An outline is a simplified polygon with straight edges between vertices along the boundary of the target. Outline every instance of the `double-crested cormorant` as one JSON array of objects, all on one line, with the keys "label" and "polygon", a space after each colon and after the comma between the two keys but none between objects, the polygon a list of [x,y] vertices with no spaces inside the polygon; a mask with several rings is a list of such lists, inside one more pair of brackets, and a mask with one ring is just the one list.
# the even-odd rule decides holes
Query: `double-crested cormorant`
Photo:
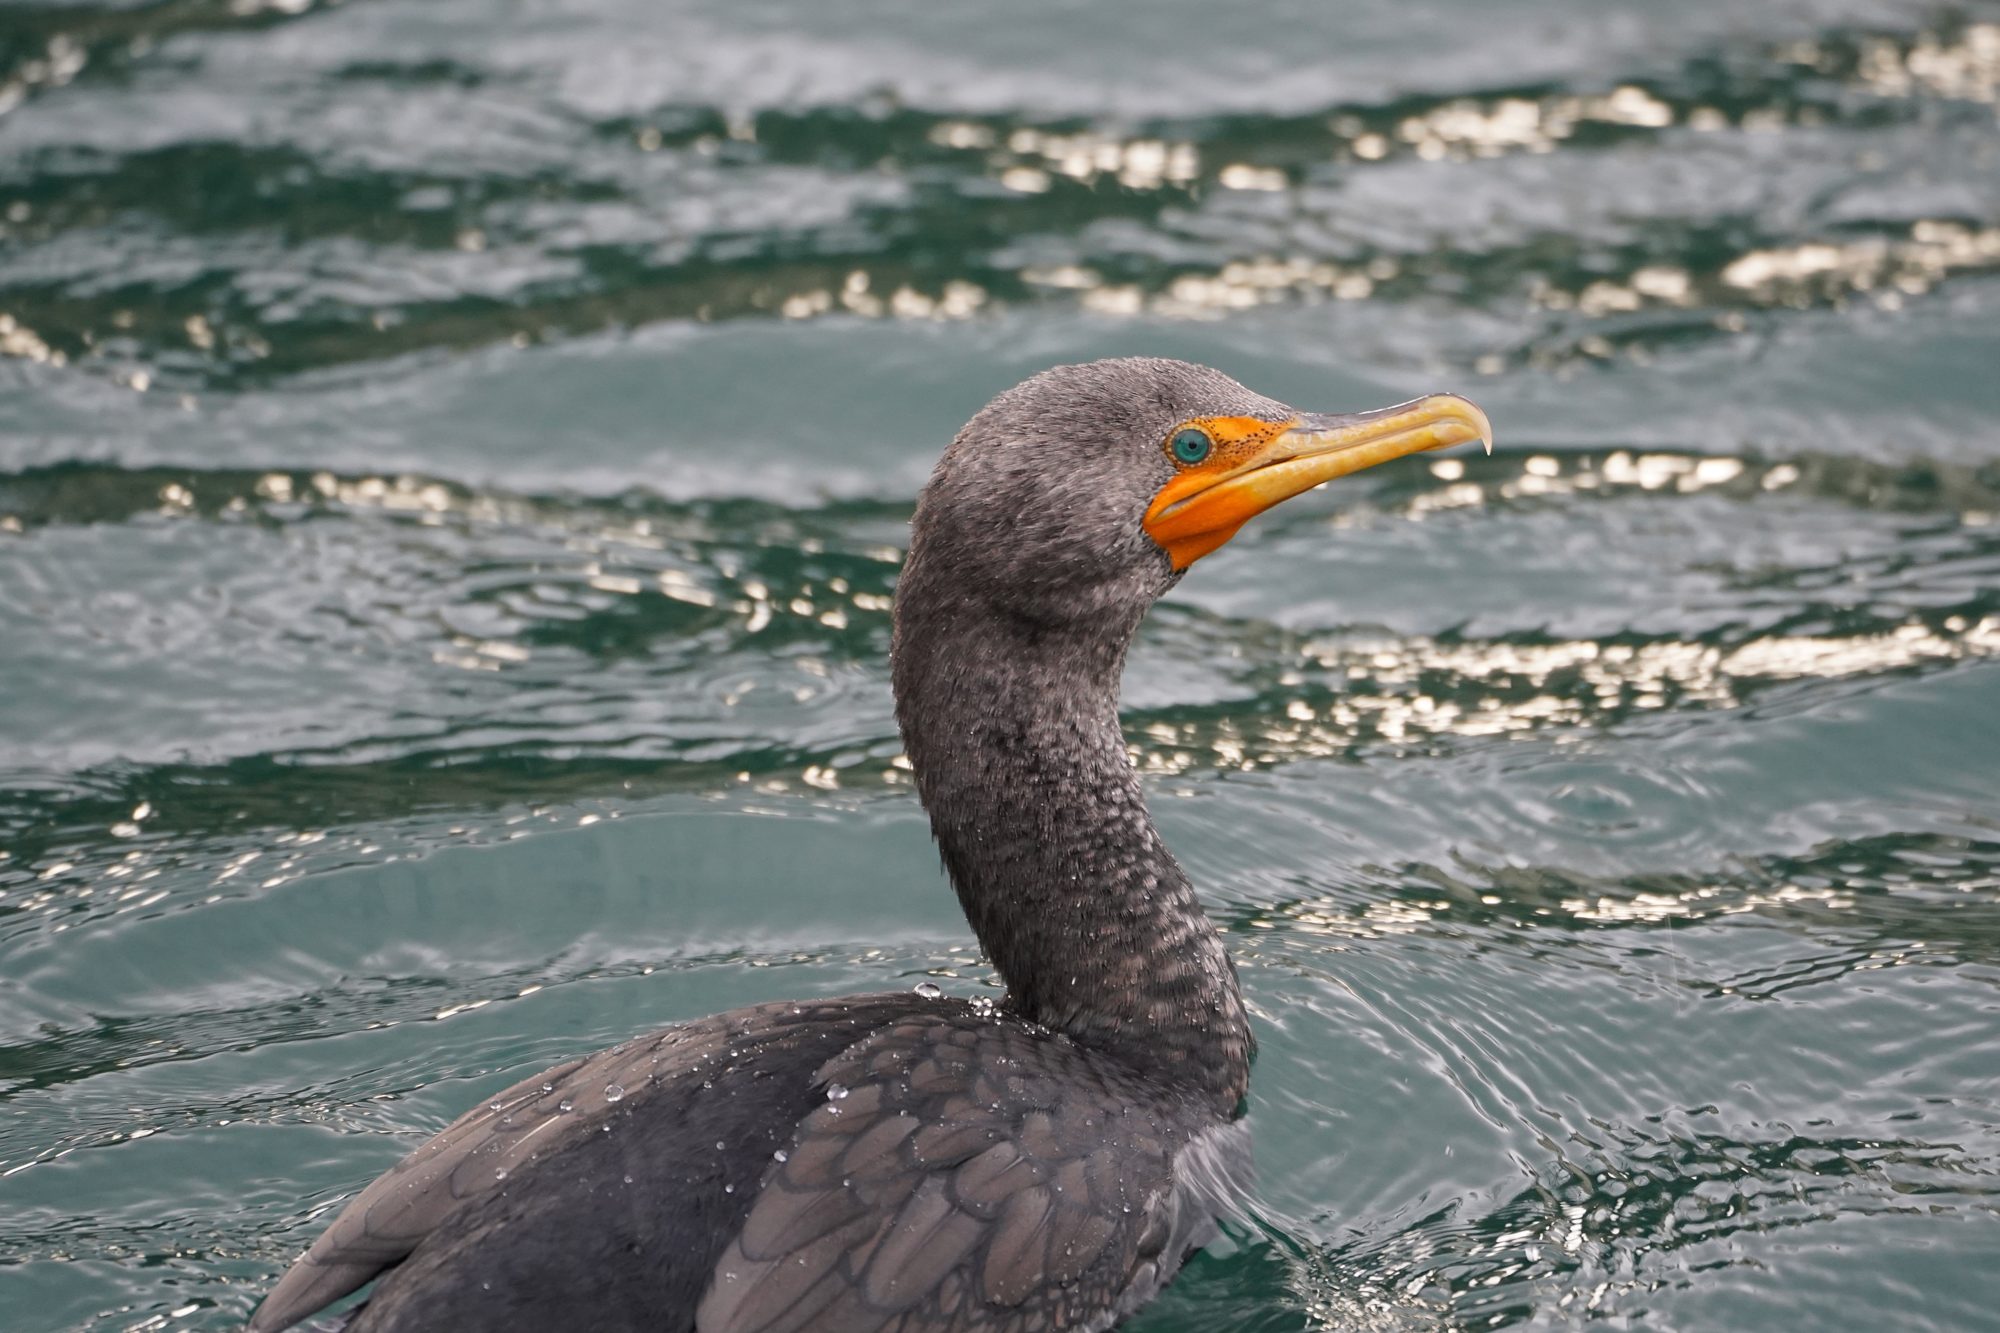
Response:
[{"label": "double-crested cormorant", "polygon": [[998,1005],[917,991],[749,1007],[669,1029],[535,1075],[467,1114],[365,1189],[282,1278],[249,1327],[278,1331],[379,1276],[350,1333],[466,1329],[756,1333],[1109,1328],[1154,1296],[1210,1231],[1232,1187],[1253,1042],[1233,967],[1187,878],[1154,829],[1119,727],[1117,701],[1128,644],[1149,605],[1257,512],[1329,479],[1410,453],[1491,437],[1482,412],[1448,394],[1354,415],[1303,415],[1200,365],[1130,358],[1051,369],[998,396],[960,431],[923,491],[896,596],[892,664],[899,728],[952,886],[1007,992]]}]

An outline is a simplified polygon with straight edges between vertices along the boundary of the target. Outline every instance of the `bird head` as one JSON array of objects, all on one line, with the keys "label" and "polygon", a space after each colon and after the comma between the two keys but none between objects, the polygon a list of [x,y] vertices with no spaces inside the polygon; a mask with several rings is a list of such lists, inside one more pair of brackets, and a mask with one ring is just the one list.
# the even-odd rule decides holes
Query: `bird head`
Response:
[{"label": "bird head", "polygon": [[915,520],[911,565],[948,578],[963,599],[1033,622],[1101,620],[1109,627],[1135,620],[1197,560],[1221,547],[1254,515],[1332,479],[1409,454],[1480,440],[1491,450],[1491,427],[1483,411],[1461,397],[1440,393],[1382,409],[1351,413],[1307,413],[1254,393],[1216,369],[1158,358],[1125,358],[1051,368],[1000,394],[966,425],[943,456],[922,495]]}]

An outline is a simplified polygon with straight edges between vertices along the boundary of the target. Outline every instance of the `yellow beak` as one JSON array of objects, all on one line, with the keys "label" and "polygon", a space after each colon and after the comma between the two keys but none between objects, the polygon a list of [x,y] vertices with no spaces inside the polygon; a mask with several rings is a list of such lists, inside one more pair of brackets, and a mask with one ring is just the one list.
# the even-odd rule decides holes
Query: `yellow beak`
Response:
[{"label": "yellow beak", "polygon": [[1144,517],[1144,528],[1169,555],[1176,569],[1183,569],[1228,541],[1252,516],[1324,482],[1407,455],[1480,440],[1490,455],[1493,437],[1489,419],[1479,407],[1456,395],[1436,394],[1384,409],[1352,414],[1306,414],[1245,457],[1239,454],[1184,470],[1159,490]]}]

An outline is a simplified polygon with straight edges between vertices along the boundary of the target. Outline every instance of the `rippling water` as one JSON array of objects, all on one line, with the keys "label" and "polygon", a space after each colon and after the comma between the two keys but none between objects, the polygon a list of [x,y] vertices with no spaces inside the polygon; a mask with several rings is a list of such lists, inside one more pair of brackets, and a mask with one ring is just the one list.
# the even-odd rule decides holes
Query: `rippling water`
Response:
[{"label": "rippling water", "polygon": [[1459,388],[1500,424],[1496,457],[1406,461],[1274,514],[1203,565],[1149,623],[1128,675],[1128,733],[1163,823],[1229,934],[1259,1019],[1257,1215],[1134,1327],[1150,1330],[1572,1326],[1974,1329],[2000,1323],[2000,9],[1833,0],[1655,6],[1554,2],[932,7],[553,0],[46,0],[0,10],[0,1305],[6,1330],[231,1328],[344,1197],[487,1090],[638,1030],[756,999],[915,983],[985,987],[900,767],[883,666],[911,494],[956,425],[995,391],[1049,362],[1139,351],[1208,360],[1276,397],[1336,410]]}]

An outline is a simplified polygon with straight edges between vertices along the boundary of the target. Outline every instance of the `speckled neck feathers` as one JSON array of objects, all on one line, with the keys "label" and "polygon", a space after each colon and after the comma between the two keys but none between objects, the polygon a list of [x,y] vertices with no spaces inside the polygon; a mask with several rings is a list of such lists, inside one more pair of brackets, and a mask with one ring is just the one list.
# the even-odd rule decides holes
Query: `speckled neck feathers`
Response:
[{"label": "speckled neck feathers", "polygon": [[893,670],[899,725],[946,868],[976,935],[1007,986],[1009,1008],[1232,1113],[1246,1090],[1251,1041],[1235,972],[1184,872],[1164,846],[1150,818],[1118,724],[1118,691],[1127,648],[1147,605],[1173,578],[1162,562],[1144,575],[1152,587],[1116,577],[1074,581],[1086,614],[1059,615],[1044,601],[1031,614],[979,593],[959,571],[978,555],[961,532],[941,533],[935,482],[918,514],[912,551],[898,588]]}]

